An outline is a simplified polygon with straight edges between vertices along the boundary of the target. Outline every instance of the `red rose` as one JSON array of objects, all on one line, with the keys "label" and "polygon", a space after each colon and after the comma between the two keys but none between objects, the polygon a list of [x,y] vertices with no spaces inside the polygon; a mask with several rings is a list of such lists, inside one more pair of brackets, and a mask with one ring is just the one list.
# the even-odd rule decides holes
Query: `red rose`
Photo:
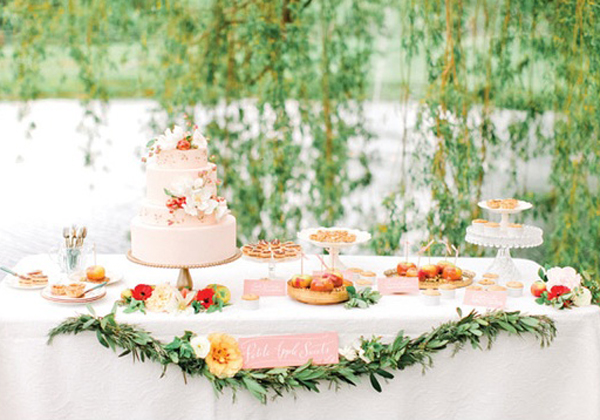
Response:
[{"label": "red rose", "polygon": [[178,142],[177,147],[178,150],[188,150],[192,147],[191,146],[190,142],[184,139]]},{"label": "red rose", "polygon": [[547,296],[549,300],[552,300],[562,295],[570,292],[571,291],[568,287],[561,285],[556,285],[552,287],[548,293],[548,296]]},{"label": "red rose", "polygon": [[132,296],[134,299],[144,301],[149,298],[152,294],[153,290],[151,286],[149,285],[143,284],[139,284],[133,289],[132,290]]},{"label": "red rose", "polygon": [[214,302],[213,303],[213,298],[215,294],[215,291],[211,288],[206,288],[202,290],[199,290],[197,294],[195,299],[200,302],[202,306],[206,309],[208,309]]}]

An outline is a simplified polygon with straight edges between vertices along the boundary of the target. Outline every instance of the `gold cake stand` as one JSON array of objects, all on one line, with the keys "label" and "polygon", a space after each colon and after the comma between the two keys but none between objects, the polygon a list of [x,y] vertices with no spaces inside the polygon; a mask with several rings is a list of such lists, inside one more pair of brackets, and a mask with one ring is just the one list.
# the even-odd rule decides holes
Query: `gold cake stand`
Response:
[{"label": "gold cake stand", "polygon": [[126,255],[129,260],[134,263],[146,266],[159,268],[180,269],[176,286],[178,288],[185,288],[193,289],[193,282],[189,269],[206,268],[228,264],[240,258],[242,254],[241,251],[236,249],[236,253],[232,256],[226,259],[219,261],[209,263],[192,265],[174,265],[150,263],[139,259],[133,256],[130,249]]}]

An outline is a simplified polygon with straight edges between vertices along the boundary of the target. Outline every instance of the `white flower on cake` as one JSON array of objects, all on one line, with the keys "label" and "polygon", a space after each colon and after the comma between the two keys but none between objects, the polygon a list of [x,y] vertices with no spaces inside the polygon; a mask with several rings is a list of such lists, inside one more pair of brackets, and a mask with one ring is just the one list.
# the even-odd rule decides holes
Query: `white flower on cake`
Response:
[{"label": "white flower on cake", "polygon": [[191,303],[196,295],[190,291],[185,298],[179,290],[175,290],[172,295],[172,297],[166,308],[167,313],[178,315],[181,314],[189,315],[194,313]]},{"label": "white flower on cake", "polygon": [[591,305],[592,297],[590,290],[584,287],[579,287],[575,292],[572,298],[573,304],[578,307],[586,306]]},{"label": "white flower on cake", "polygon": [[179,126],[174,126],[172,131],[168,127],[163,134],[157,138],[156,145],[162,150],[173,150],[177,148],[178,143],[186,137],[186,132]]},{"label": "white flower on cake", "polygon": [[205,359],[210,352],[211,348],[211,344],[206,336],[195,336],[190,339],[190,344],[192,347],[197,358]]},{"label": "white flower on cake", "polygon": [[202,215],[210,215],[214,213],[218,221],[229,212],[228,211],[225,200],[214,195],[214,187],[204,173],[204,175],[193,179],[185,179],[178,182],[170,189],[165,190],[166,194],[172,197],[166,203],[167,207],[173,210],[181,208],[187,214],[194,217]]},{"label": "white flower on cake", "polygon": [[153,312],[162,312],[166,310],[167,306],[171,300],[173,295],[173,287],[167,283],[164,283],[157,286],[150,297],[146,300],[145,304],[148,311]]},{"label": "white flower on cake", "polygon": [[579,287],[581,283],[581,276],[577,273],[575,269],[571,267],[553,267],[546,272],[546,276],[548,280],[546,284],[546,289],[549,290],[554,286],[558,285],[567,286],[571,291]]}]

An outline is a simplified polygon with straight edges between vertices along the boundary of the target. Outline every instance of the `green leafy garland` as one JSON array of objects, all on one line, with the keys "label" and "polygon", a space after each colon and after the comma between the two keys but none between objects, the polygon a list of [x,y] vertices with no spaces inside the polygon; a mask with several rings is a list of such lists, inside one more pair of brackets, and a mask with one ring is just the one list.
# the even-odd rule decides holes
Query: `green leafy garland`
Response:
[{"label": "green leafy garland", "polygon": [[269,395],[275,397],[301,389],[319,392],[320,382],[328,382],[337,389],[343,384],[357,385],[362,377],[368,376],[371,384],[380,393],[382,388],[379,378],[391,379],[395,376],[389,371],[400,370],[418,364],[425,370],[433,365],[433,355],[452,346],[454,355],[468,344],[477,349],[481,349],[485,337],[487,342],[484,347],[488,349],[501,332],[520,335],[527,334],[533,335],[543,347],[549,345],[556,335],[555,323],[546,316],[525,315],[518,312],[489,312],[483,315],[473,311],[464,317],[458,307],[459,320],[447,322],[432,330],[412,339],[401,330],[391,344],[382,343],[380,337],[361,338],[358,349],[360,357],[350,360],[342,355],[338,364],[318,366],[309,362],[299,367],[241,370],[233,378],[219,378],[210,373],[203,359],[196,358],[189,341],[193,334],[187,330],[182,337],[175,337],[171,343],[164,344],[140,327],[124,323],[119,323],[115,320],[116,306],[105,317],[97,316],[90,306],[90,314],[68,318],[49,332],[49,345],[57,335],[78,334],[86,331],[95,332],[100,344],[116,352],[118,348],[123,350],[118,357],[131,354],[135,361],[151,360],[164,366],[163,375],[170,364],[177,365],[182,371],[187,382],[187,376],[202,376],[210,381],[216,393],[221,393],[227,387],[235,392],[243,388],[265,404]]}]

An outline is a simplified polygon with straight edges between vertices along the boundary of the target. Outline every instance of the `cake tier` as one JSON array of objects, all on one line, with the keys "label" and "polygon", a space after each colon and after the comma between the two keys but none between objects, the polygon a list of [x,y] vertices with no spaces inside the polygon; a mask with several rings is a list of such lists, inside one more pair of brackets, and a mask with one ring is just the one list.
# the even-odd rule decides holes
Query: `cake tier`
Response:
[{"label": "cake tier", "polygon": [[[199,216],[193,216],[188,214],[182,209],[174,210],[172,213],[164,204],[160,205],[145,201],[142,206],[139,215],[142,222],[150,225],[163,226],[203,226],[217,223],[216,215],[216,211],[215,211],[209,215],[200,214]],[[222,207],[226,208],[227,204],[224,201],[219,204]]]},{"label": "cake tier", "polygon": [[157,166],[167,169],[188,169],[201,168],[207,166],[208,162],[208,152],[206,147],[199,147],[201,148],[186,150],[163,150],[155,154],[155,162]]},{"label": "cake tier", "polygon": [[217,179],[216,164],[210,163],[202,167],[190,169],[169,169],[153,164],[148,165],[146,172],[146,198],[150,201],[156,204],[160,204],[164,205],[169,197],[165,193],[165,188],[171,190],[176,184],[186,180],[192,180],[203,176],[207,177],[205,181],[212,185],[209,187],[214,189],[213,194],[217,194]]},{"label": "cake tier", "polygon": [[189,227],[177,226],[154,226],[143,223],[139,217],[133,218],[131,226],[131,249],[132,255],[140,260],[148,263],[169,265],[188,266],[206,264],[222,261],[236,255],[236,219],[231,215],[227,215],[218,223],[213,225]]}]

